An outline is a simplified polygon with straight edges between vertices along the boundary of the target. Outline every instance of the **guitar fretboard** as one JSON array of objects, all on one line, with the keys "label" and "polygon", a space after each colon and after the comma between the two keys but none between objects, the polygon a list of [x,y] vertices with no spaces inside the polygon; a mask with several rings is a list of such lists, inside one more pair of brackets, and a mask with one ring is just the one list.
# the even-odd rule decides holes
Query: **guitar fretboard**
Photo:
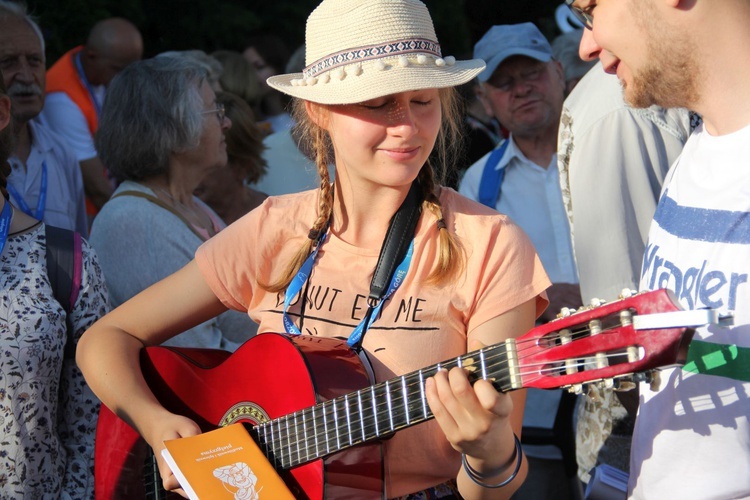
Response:
[{"label": "guitar fretboard", "polygon": [[461,366],[467,370],[471,382],[482,379],[491,381],[497,390],[506,391],[510,389],[512,372],[507,361],[515,358],[515,343],[511,340],[504,344],[500,344],[467,354],[456,359],[434,365],[319,404],[254,427],[252,431],[256,440],[271,462],[279,469],[288,469],[365,442],[384,437],[404,428],[429,420],[433,417],[428,405],[424,388],[425,381],[439,370]]}]

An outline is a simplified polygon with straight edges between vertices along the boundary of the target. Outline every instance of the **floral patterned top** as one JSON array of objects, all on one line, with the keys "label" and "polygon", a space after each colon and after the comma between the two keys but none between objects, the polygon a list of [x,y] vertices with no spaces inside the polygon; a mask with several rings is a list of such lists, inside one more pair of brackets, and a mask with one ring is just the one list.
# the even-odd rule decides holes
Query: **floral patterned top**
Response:
[{"label": "floral patterned top", "polygon": [[[94,441],[98,410],[98,401],[86,384],[73,358],[64,356],[67,335],[66,312],[55,300],[47,275],[44,225],[40,224],[30,230],[9,236],[0,258],[0,498],[61,498],[84,499],[94,497],[93,464]],[[109,310],[108,296],[102,273],[93,250],[83,241],[81,283],[79,295],[71,315],[75,343],[90,325]]]}]

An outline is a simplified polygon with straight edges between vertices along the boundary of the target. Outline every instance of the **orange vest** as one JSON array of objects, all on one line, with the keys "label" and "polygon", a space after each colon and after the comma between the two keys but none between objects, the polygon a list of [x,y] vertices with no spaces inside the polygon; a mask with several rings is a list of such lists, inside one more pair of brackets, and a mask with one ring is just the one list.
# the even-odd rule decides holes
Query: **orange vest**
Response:
[{"label": "orange vest", "polygon": [[[93,99],[85,83],[80,78],[75,62],[75,57],[83,49],[82,45],[72,49],[65,54],[46,71],[46,93],[63,92],[79,107],[87,122],[92,138],[98,128],[98,117]],[[92,217],[99,211],[86,195],[86,211]],[[102,172],[105,177],[107,172]]]},{"label": "orange vest", "polygon": [[78,46],[69,51],[65,54],[47,70],[46,77],[46,93],[61,92],[66,93],[70,98],[81,110],[87,122],[89,130],[93,136],[98,127],[98,118],[95,105],[86,85],[80,78],[75,62],[75,57],[82,50],[83,46]]}]

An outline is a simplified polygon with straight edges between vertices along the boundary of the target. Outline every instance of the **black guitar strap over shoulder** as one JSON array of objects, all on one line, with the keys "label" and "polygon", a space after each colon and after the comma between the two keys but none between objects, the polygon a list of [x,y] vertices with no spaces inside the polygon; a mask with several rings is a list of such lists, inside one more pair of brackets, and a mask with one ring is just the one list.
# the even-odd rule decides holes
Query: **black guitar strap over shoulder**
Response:
[{"label": "black guitar strap over shoulder", "polygon": [[369,297],[370,301],[379,301],[383,296],[396,268],[405,255],[413,238],[417,223],[421,215],[421,188],[416,180],[412,185],[404,201],[392,218],[380,252],[379,258],[372,278]]},{"label": "black guitar strap over shoulder", "polygon": [[[403,259],[413,238],[417,224],[421,215],[422,203],[422,190],[416,179],[412,184],[405,200],[391,219],[387,233],[383,243],[371,283],[365,322],[365,329],[373,309],[383,297],[398,265]],[[360,350],[366,329],[355,349]]]}]

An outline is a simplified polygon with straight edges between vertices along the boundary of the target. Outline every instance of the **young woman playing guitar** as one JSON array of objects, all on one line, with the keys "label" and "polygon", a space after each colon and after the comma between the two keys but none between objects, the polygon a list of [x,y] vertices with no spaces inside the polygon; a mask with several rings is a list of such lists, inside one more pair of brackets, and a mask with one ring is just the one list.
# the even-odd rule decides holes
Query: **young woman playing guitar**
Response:
[{"label": "young woman playing guitar", "polygon": [[[138,366],[141,348],[155,345],[230,308],[245,311],[259,324],[259,331],[347,338],[371,360],[377,382],[526,333],[545,306],[548,280],[529,240],[510,220],[439,185],[438,162],[451,162],[458,126],[454,86],[469,81],[485,67],[481,60],[459,61],[442,55],[426,7],[417,0],[325,0],[308,18],[306,37],[306,72],[269,78],[269,85],[296,98],[296,117],[317,163],[322,182],[318,190],[271,198],[203,245],[189,265],[130,300],[95,324],[80,341],[77,359],[91,387],[109,408],[132,425],[158,453],[164,440],[200,433],[194,421],[166,411],[152,394]],[[525,479],[526,463],[519,445],[525,392],[499,393],[485,380],[471,386],[463,369],[442,370],[425,382],[426,398],[435,420],[400,431],[385,443],[385,497],[402,497],[431,489],[432,498],[461,495],[465,498],[509,498]],[[383,293],[370,298],[372,276],[393,262],[398,267],[384,279]],[[408,219],[415,213],[416,225],[385,238],[395,213]],[[178,482],[164,463],[159,464],[166,489],[179,489]],[[335,180],[328,179],[328,162],[335,163]]]}]

